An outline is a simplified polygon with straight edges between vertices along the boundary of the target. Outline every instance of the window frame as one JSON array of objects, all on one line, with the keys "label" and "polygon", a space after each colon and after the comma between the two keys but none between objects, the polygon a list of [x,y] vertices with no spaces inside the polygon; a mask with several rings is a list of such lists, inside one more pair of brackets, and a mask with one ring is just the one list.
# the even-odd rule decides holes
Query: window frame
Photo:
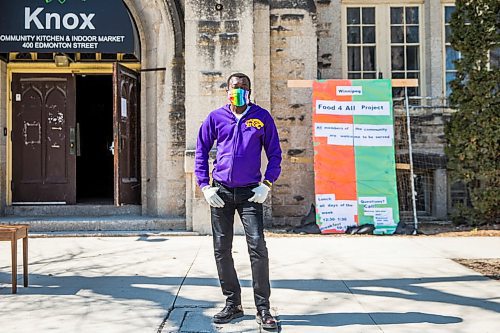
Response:
[{"label": "window frame", "polygon": [[[442,22],[441,26],[442,30],[442,64],[443,62],[442,71],[442,97],[449,98],[447,87],[447,74],[452,72],[457,73],[456,69],[452,71],[447,69],[447,65],[446,61],[447,59],[447,55],[446,51],[448,46],[452,47],[450,43],[446,41],[446,28],[449,23],[447,25],[446,18],[446,7],[456,7],[455,2],[446,2],[442,4],[442,12],[441,14]],[[458,60],[460,57],[460,52],[456,51],[458,52]],[[450,93],[451,95],[451,90]]]},{"label": "window frame", "polygon": [[[390,77],[393,78],[395,73],[404,75],[401,77],[395,77],[401,79],[415,79],[408,74],[416,74],[422,86],[423,60],[422,46],[425,41],[425,37],[422,33],[422,8],[413,4],[405,5],[389,5],[389,26],[388,35],[390,36],[389,41],[390,48],[389,52],[390,66]],[[393,52],[393,48],[402,48],[403,52],[403,69],[394,69],[392,61]],[[409,69],[408,61],[409,57],[408,50],[412,47],[418,47],[417,60],[418,69]],[[418,24],[410,23],[409,24],[407,15],[408,11],[408,8],[418,8]],[[398,27],[402,28],[402,34],[403,40],[400,42],[392,42],[392,31],[393,27]],[[402,23],[392,23],[392,8],[400,8],[402,11]],[[408,42],[408,29],[416,26],[418,27],[418,42]],[[413,88],[408,88],[409,91],[414,89],[418,91],[420,96],[422,96],[421,87],[417,87]],[[403,88],[394,88],[393,93],[398,90],[402,93]]]},{"label": "window frame", "polygon": [[347,79],[349,70],[348,65],[347,23],[347,8],[352,8],[375,7],[375,27],[376,33],[375,37],[376,57],[376,62],[375,64],[376,72],[377,79],[380,72],[384,78],[392,78],[391,49],[391,32],[390,13],[391,7],[418,7],[419,17],[419,59],[420,63],[419,72],[419,96],[426,96],[427,89],[426,84],[426,45],[424,5],[424,0],[399,1],[388,0],[381,3],[373,3],[373,1],[355,0],[343,0],[341,14],[341,36],[342,48],[341,52],[342,60],[342,78]]},{"label": "window frame", "polygon": [[[343,24],[344,30],[344,35],[343,44],[345,47],[345,56],[343,59],[345,62],[345,73],[344,77],[348,79],[349,73],[349,62],[348,55],[349,53],[348,48],[354,44],[348,44],[348,35],[347,12],[349,8],[360,8],[360,43],[355,45],[359,45],[361,51],[360,52],[360,65],[361,67],[359,71],[353,71],[360,73],[362,79],[365,72],[375,72],[375,78],[377,78],[378,72],[378,60],[379,58],[377,42],[378,38],[377,19],[377,10],[376,6],[372,5],[362,5],[358,6],[352,5],[354,6],[345,6],[345,10],[343,12],[344,17],[343,20],[346,24]],[[375,29],[375,43],[363,43],[363,31],[362,27],[364,26],[362,22],[363,8],[373,8],[375,12],[375,24],[368,24],[365,26],[373,26]],[[375,46],[375,58],[374,71],[364,71],[364,67],[363,63],[364,61],[363,49],[365,45],[369,47]]]}]

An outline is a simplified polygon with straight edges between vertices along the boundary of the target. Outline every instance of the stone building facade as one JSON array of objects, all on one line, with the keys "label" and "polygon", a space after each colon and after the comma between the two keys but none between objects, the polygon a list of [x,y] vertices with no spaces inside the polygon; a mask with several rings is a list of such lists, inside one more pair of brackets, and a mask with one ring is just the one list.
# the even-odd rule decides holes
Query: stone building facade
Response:
[{"label": "stone building facade", "polygon": [[[444,122],[449,113],[446,103],[446,87],[450,59],[446,59],[447,44],[445,40],[446,18],[453,6],[453,1],[426,1],[420,0],[398,1],[333,0],[303,1],[253,1],[253,45],[245,46],[247,58],[253,53],[253,68],[236,66],[227,71],[220,67],[219,85],[209,94],[221,96],[215,104],[199,103],[208,107],[201,114],[201,118],[223,98],[222,86],[225,78],[232,70],[249,72],[254,81],[254,97],[257,103],[269,108],[278,125],[283,151],[283,173],[274,187],[269,205],[268,224],[275,226],[296,226],[309,209],[314,200],[314,177],[311,112],[311,89],[289,89],[286,81],[296,79],[317,79],[362,78],[366,69],[366,78],[386,77],[405,78],[419,78],[420,88],[412,93],[412,133],[416,172],[418,181],[419,214],[430,219],[446,219],[450,207],[450,186],[447,180],[444,152]],[[356,64],[349,64],[349,45],[363,50],[363,13],[372,14],[372,18],[366,17],[367,27],[375,29],[374,36],[364,36],[371,39],[367,45],[375,49],[375,59],[364,59],[363,66],[372,68],[350,68]],[[415,64],[404,64],[398,73],[391,73],[391,48],[404,48],[403,52],[416,51]],[[410,188],[408,170],[398,170],[398,180],[400,195],[402,210],[411,210],[411,201],[407,198]],[[401,27],[412,31],[413,43],[391,43],[391,31]],[[200,220],[204,204],[196,210],[202,198],[191,181],[194,195],[187,194],[188,200],[193,197],[193,221]],[[398,162],[407,162],[408,145],[403,134],[398,153]],[[194,149],[194,136],[197,126],[190,129],[188,124],[186,147]],[[205,73],[212,73],[217,66],[211,67],[209,62],[200,61],[203,81]],[[401,103],[396,103],[396,116],[404,120],[404,110]],[[359,10],[359,21],[348,24],[348,11],[350,16]],[[348,26],[359,29],[360,36],[348,37]],[[402,11],[402,21],[391,24],[391,9],[394,16]],[[252,2],[248,2],[246,15],[251,15]],[[210,19],[220,22],[215,11]],[[190,44],[186,43],[186,54],[190,53]],[[224,8],[231,4],[222,1]],[[405,130],[403,121],[400,130]],[[195,103],[193,98],[189,103]]]},{"label": "stone building facade", "polygon": [[[209,210],[193,174],[196,139],[199,126],[210,111],[225,103],[225,80],[232,72],[245,72],[252,80],[252,95],[255,102],[270,110],[279,130],[283,153],[282,174],[266,204],[266,225],[291,226],[298,224],[314,201],[314,185],[311,89],[289,89],[286,81],[301,79],[373,78],[379,77],[418,78],[421,86],[411,95],[429,97],[411,108],[415,118],[413,135],[416,153],[434,151],[432,166],[421,166],[432,174],[432,182],[423,195],[431,196],[426,213],[437,218],[446,218],[449,207],[449,190],[443,158],[444,137],[442,127],[448,74],[454,74],[447,67],[446,23],[447,7],[454,5],[452,0],[390,0],[378,1],[356,0],[241,0],[123,0],[137,28],[140,42],[141,178],[141,215],[184,218],[186,229],[210,233]],[[0,136],[0,207],[4,211],[12,204],[8,185],[11,175],[9,168],[10,150],[7,136]],[[9,67],[12,63],[5,60],[0,61],[0,128],[10,129],[9,117]],[[402,92],[395,91],[396,98]]]}]

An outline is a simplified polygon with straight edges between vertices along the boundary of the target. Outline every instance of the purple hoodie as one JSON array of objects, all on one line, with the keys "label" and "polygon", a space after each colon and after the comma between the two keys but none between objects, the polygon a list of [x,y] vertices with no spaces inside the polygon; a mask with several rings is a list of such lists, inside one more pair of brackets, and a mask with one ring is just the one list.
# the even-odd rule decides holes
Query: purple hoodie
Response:
[{"label": "purple hoodie", "polygon": [[230,109],[229,104],[211,112],[201,126],[197,141],[195,160],[195,172],[198,184],[202,188],[209,184],[209,167],[208,162],[209,152],[216,140],[217,155],[214,163],[213,178],[228,187],[241,187],[256,184],[262,181],[261,169],[261,152],[264,147],[268,160],[264,179],[268,180],[273,183],[278,179],[281,171],[281,151],[277,129],[273,119],[268,111],[255,104],[250,103],[248,110],[239,121]]}]

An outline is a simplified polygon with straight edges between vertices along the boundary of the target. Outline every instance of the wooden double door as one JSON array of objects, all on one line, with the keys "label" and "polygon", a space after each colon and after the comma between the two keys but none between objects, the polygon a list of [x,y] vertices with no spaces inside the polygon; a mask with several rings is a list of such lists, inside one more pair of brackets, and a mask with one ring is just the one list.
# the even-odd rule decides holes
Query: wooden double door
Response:
[{"label": "wooden double door", "polygon": [[[20,74],[14,73],[12,77],[12,178],[11,187],[13,204],[77,204],[77,158],[80,153],[79,130],[76,121],[77,117],[76,96],[77,92],[76,77],[72,74]],[[110,148],[113,155],[114,181],[114,190],[113,201],[115,205],[130,204],[140,204],[141,193],[140,146],[139,74],[115,63],[113,73],[113,141]],[[93,165],[93,172],[97,175],[100,171],[100,165]],[[101,186],[97,180],[95,186]]]}]

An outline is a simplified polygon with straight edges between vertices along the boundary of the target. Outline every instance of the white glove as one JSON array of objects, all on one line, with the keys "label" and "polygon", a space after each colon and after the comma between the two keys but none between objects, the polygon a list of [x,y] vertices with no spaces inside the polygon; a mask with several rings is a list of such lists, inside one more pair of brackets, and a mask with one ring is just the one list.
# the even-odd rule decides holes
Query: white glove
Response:
[{"label": "white glove", "polygon": [[204,195],[206,200],[209,204],[209,205],[213,207],[220,208],[224,207],[225,203],[224,202],[217,193],[219,189],[219,187],[212,187],[209,185],[207,185],[201,189]]},{"label": "white glove", "polygon": [[259,186],[251,190],[256,194],[247,200],[250,202],[263,203],[264,203],[270,190],[270,188],[264,184],[260,182]]}]

